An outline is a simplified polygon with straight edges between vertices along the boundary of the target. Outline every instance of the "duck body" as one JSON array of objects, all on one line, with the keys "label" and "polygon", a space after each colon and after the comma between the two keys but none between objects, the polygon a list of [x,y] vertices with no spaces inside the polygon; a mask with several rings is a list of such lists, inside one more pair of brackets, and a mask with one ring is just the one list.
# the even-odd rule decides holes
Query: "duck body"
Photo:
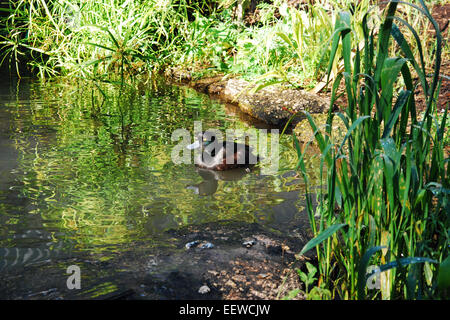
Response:
[{"label": "duck body", "polygon": [[203,169],[218,171],[232,170],[238,168],[250,167],[254,165],[259,161],[259,156],[252,154],[252,148],[248,145],[235,142],[224,141],[220,142],[215,140],[215,135],[206,133],[200,134],[197,138],[198,140],[191,145],[188,146],[189,149],[196,149],[201,147],[199,154],[197,154],[194,160],[196,166]]}]

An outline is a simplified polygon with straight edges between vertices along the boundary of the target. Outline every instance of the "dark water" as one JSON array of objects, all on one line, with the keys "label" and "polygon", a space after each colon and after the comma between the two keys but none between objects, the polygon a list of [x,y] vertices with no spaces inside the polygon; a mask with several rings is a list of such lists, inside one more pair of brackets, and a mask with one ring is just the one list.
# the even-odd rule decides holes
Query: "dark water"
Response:
[{"label": "dark water", "polygon": [[281,137],[279,171],[274,175],[260,175],[258,171],[228,176],[219,176],[198,172],[192,164],[175,165],[171,160],[171,150],[177,142],[171,141],[171,133],[178,128],[185,128],[192,132],[194,121],[202,121],[203,128],[227,129],[232,128],[244,129],[263,126],[249,120],[230,106],[225,106],[188,88],[165,84],[160,81],[139,84],[139,90],[119,86],[91,84],[73,79],[42,83],[28,79],[16,80],[2,76],[0,88],[0,275],[2,283],[0,298],[22,299],[58,299],[72,297],[73,293],[65,289],[66,270],[69,265],[79,265],[83,271],[83,298],[91,298],[117,291],[121,277],[133,271],[140,252],[149,253],[140,249],[170,252],[175,246],[172,231],[192,225],[200,226],[219,221],[253,224],[281,234],[293,234],[300,228],[306,228],[307,218],[304,209],[304,184],[292,169],[296,166],[297,159],[289,137]]}]

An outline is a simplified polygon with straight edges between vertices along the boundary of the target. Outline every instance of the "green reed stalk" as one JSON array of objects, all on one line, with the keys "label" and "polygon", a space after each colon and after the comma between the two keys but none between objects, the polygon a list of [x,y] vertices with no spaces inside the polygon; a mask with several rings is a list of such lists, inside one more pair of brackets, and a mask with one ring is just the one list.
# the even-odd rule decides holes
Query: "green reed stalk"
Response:
[{"label": "green reed stalk", "polygon": [[[375,30],[368,27],[368,14],[363,18],[364,46],[362,51],[351,48],[351,15],[345,11],[339,14],[331,47],[330,72],[338,45],[341,41],[344,71],[333,83],[331,107],[335,101],[337,90],[342,77],[345,83],[345,92],[348,103],[345,113],[329,113],[325,135],[318,130],[310,115],[306,113],[327,168],[327,195],[319,194],[322,201],[318,208],[320,214],[319,225],[314,217],[312,205],[307,206],[312,227],[315,236],[300,253],[316,247],[319,264],[320,278],[325,286],[333,292],[335,297],[354,299],[377,298],[388,299],[405,298],[442,297],[444,293],[436,289],[438,282],[439,264],[448,256],[449,230],[448,196],[449,192],[448,161],[444,156],[444,142],[443,135],[448,109],[448,104],[441,123],[436,125],[434,115],[438,90],[441,47],[441,34],[422,0],[420,6],[411,5],[426,16],[436,28],[436,52],[433,76],[429,84],[422,58],[417,62],[396,21],[401,23],[412,29],[395,15],[399,1],[391,1],[386,10],[386,15],[377,37]],[[418,75],[420,83],[424,88],[427,107],[422,119],[418,119],[414,93],[417,84],[413,82],[410,65]],[[348,130],[342,142],[338,145],[332,144],[330,137],[333,120],[336,115],[346,124]],[[389,52],[391,36],[399,45],[404,56],[390,57]],[[369,276],[378,276],[382,285],[379,290],[371,291],[366,287]],[[307,176],[300,147],[296,147],[299,158],[299,167],[307,182]],[[370,275],[365,274],[369,263],[380,266],[378,272]],[[405,86],[399,90],[400,78]]]}]

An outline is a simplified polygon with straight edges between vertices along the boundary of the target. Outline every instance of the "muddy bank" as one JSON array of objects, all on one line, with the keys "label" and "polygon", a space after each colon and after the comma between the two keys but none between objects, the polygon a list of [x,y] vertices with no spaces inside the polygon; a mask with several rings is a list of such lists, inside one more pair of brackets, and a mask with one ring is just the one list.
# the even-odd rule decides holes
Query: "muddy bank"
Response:
[{"label": "muddy bank", "polygon": [[330,100],[303,90],[298,90],[283,88],[276,86],[269,86],[255,92],[255,86],[244,80],[236,78],[230,78],[219,76],[197,80],[192,80],[188,72],[172,69],[166,72],[166,76],[174,81],[189,85],[198,91],[215,96],[224,102],[234,104],[243,112],[258,120],[262,121],[273,127],[282,128],[293,116],[292,125],[296,124],[305,118],[301,111],[306,111],[312,114],[315,114],[327,112],[330,104]]},{"label": "muddy bank", "polygon": [[[82,262],[67,258],[58,258],[58,266],[33,265],[1,274],[0,298],[7,299],[147,299],[269,299],[282,298],[292,290],[302,287],[294,268],[303,266],[303,261],[296,260],[295,256],[305,244],[309,236],[303,228],[294,229],[288,234],[282,235],[264,228],[259,225],[226,221],[192,226],[166,232],[168,248],[152,248],[151,242],[142,241],[124,248],[113,257],[105,260],[101,254],[86,254]],[[67,277],[65,268],[73,263],[81,268],[81,290],[69,290],[66,285]],[[296,299],[303,299],[301,293]]]}]

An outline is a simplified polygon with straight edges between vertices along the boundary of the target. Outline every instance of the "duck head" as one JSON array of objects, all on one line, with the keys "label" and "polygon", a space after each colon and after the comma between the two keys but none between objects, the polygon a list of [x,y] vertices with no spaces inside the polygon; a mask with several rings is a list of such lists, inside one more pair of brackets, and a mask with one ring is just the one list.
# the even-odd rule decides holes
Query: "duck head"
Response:
[{"label": "duck head", "polygon": [[210,131],[205,131],[207,132],[200,133],[197,135],[196,140],[195,142],[187,146],[187,148],[191,150],[196,149],[201,147],[204,148],[208,146],[215,141],[216,141],[216,135],[214,132]]}]

